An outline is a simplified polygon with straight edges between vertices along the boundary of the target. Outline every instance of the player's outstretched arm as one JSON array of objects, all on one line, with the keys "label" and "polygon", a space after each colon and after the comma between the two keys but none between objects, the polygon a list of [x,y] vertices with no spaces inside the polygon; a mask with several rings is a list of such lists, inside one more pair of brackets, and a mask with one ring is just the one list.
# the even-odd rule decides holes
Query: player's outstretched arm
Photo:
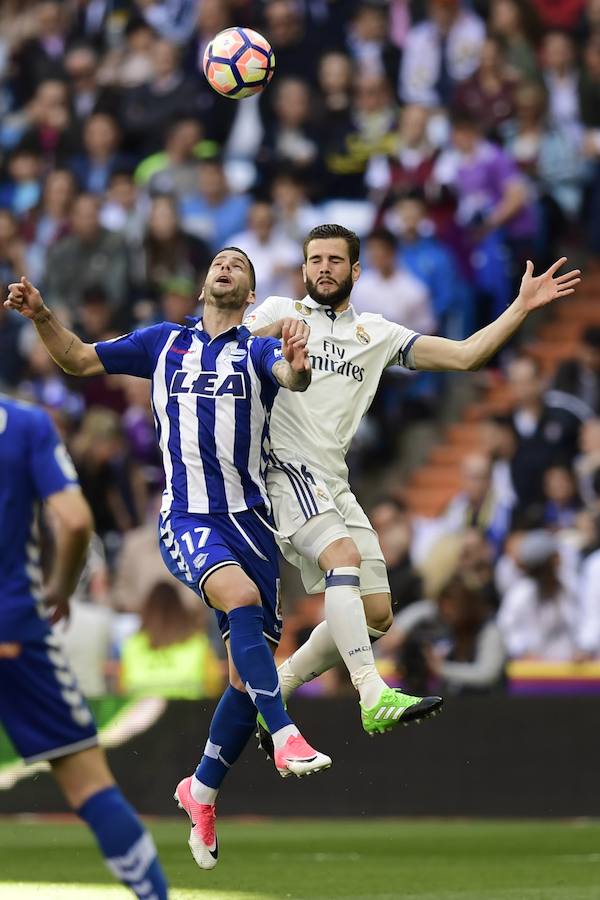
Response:
[{"label": "player's outstretched arm", "polygon": [[456,341],[434,336],[422,336],[413,344],[413,363],[416,370],[441,371],[466,371],[479,369],[502,348],[521,326],[531,312],[573,293],[580,280],[580,270],[574,270],[562,275],[555,275],[568,259],[564,257],[557,261],[542,275],[533,277],[533,262],[528,261],[517,298],[496,320],[463,341]]},{"label": "player's outstretched arm", "polygon": [[93,521],[91,511],[81,491],[76,488],[68,488],[51,495],[46,502],[49,513],[50,524],[55,540],[55,549],[53,565],[46,588],[46,602],[53,610],[52,621],[56,621],[68,614],[69,599],[75,589],[84,564],[93,527]]},{"label": "player's outstretched arm", "polygon": [[312,372],[310,361],[308,357],[306,325],[299,320],[288,319],[282,327],[282,359],[275,363],[272,370],[276,378],[283,387],[293,391],[305,391],[310,384]]},{"label": "player's outstretched arm", "polygon": [[41,293],[23,276],[19,282],[10,284],[8,298],[4,302],[5,308],[15,310],[28,319],[33,322],[40,337],[54,361],[68,374],[83,376],[102,374],[105,370],[93,345],[84,343],[72,332],[63,326],[51,310],[45,306]]}]

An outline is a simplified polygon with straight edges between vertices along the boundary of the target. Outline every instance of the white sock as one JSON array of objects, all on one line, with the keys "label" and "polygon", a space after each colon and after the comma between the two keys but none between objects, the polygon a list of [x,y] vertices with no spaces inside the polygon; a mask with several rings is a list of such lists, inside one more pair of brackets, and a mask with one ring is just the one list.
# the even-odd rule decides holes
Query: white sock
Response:
[{"label": "white sock", "polygon": [[202,782],[194,775],[191,782],[190,791],[193,798],[197,803],[208,805],[214,805],[219,792],[219,788],[213,788],[206,785]]},{"label": "white sock", "polygon": [[[342,660],[327,622],[323,621],[315,627],[304,644],[277,668],[283,698],[285,702],[297,688],[319,676],[339,664]],[[371,639],[376,640],[386,633],[368,626],[368,633]]]},{"label": "white sock", "polygon": [[274,732],[272,736],[275,751],[281,749],[287,741],[289,737],[299,734],[299,732],[296,726],[292,724],[290,724]]},{"label": "white sock", "polygon": [[304,644],[278,667],[278,674],[284,701],[301,685],[314,679],[340,662],[340,655],[330,631],[328,624],[324,621],[315,627]]},{"label": "white sock", "polygon": [[353,684],[359,693],[361,702],[367,709],[375,705],[381,693],[387,686],[378,673],[375,665],[360,589],[359,569],[355,567],[339,567],[326,572],[325,609],[326,620],[341,657],[349,672]]}]

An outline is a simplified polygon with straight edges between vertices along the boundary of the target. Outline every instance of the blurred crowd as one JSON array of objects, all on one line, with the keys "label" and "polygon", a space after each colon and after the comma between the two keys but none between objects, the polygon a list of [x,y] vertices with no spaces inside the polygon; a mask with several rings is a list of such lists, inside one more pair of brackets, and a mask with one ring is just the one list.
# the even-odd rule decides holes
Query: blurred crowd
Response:
[{"label": "blurred crowd", "polygon": [[[134,327],[199,314],[198,298],[210,256],[226,242],[246,249],[256,265],[258,301],[273,293],[302,298],[301,241],[313,224],[337,220],[363,237],[363,274],[352,297],[359,311],[376,311],[415,330],[461,338],[499,314],[512,299],[527,257],[541,267],[564,251],[582,260],[600,256],[600,2],[594,0],[106,0],[6,0],[0,6],[0,285],[26,275],[41,288],[47,302],[88,342],[112,337]],[[436,678],[476,689],[501,683],[506,656],[575,659],[600,656],[595,588],[600,436],[600,335],[591,331],[579,358],[546,384],[532,359],[501,360],[515,397],[512,416],[484,423],[478,452],[464,462],[464,490],[438,522],[414,520],[405,509],[400,488],[372,511],[387,554],[398,618],[380,653],[409,679]],[[154,521],[162,480],[146,383],[110,375],[76,383],[57,370],[27,324],[0,307],[0,385],[50,409],[74,457],[84,490],[94,510],[97,534],[70,626],[73,647],[92,634],[97,644],[79,655],[93,691],[155,683],[134,670],[171,673],[186,696],[215,692],[223,670],[218,642],[193,596],[169,581],[156,548]],[[217,96],[201,74],[203,53],[212,35],[234,23],[255,27],[275,48],[276,74],[265,94],[238,103]],[[435,418],[443,383],[438,376],[397,372],[386,375],[361,441],[357,467],[394,462],[395,442],[382,439],[412,418]],[[319,614],[318,600],[299,600],[290,611],[289,647]],[[450,576],[431,586],[428,571]]]}]

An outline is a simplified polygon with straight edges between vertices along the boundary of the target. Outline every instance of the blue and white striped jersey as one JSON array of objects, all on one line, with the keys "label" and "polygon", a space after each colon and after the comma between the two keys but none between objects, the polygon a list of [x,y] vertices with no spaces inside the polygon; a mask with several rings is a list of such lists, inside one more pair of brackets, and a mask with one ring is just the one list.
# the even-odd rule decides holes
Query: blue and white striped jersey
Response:
[{"label": "blue and white striped jersey", "polygon": [[41,502],[51,495],[77,485],[77,474],[65,448],[61,442],[47,413],[33,406],[0,395],[0,541],[0,641],[14,641],[34,639],[48,632],[48,625],[42,603],[42,577],[38,522],[38,513]]},{"label": "blue and white striped jersey", "polygon": [[95,348],[106,371],[112,374],[127,374],[152,379],[151,395],[156,429],[162,453],[166,482],[162,509],[203,514],[240,512],[268,502],[263,479],[269,447],[269,416],[279,385],[272,371],[274,365],[281,357],[281,343],[271,338],[254,337],[245,327],[233,328],[211,339],[203,328],[201,320],[189,319],[190,326],[163,323],[138,330],[117,339],[96,343]]}]

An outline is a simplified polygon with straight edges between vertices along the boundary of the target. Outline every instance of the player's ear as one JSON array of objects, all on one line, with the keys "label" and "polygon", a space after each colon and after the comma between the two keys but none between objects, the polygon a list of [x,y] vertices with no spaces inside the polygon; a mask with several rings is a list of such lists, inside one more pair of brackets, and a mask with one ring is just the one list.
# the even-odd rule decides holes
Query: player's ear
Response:
[{"label": "player's ear", "polygon": [[357,283],[356,282],[360,276],[361,272],[360,262],[356,261],[352,266],[351,273],[353,283]]},{"label": "player's ear", "polygon": [[306,285],[307,274],[307,270],[306,265],[304,262],[302,265],[302,275],[303,281]]},{"label": "player's ear", "polygon": [[253,305],[256,301],[256,294],[254,290],[253,290],[251,291],[250,291],[246,299],[247,306],[248,305]]},{"label": "player's ear", "polygon": [[198,298],[198,303],[203,303],[204,301],[204,287],[203,287],[200,294]]}]

